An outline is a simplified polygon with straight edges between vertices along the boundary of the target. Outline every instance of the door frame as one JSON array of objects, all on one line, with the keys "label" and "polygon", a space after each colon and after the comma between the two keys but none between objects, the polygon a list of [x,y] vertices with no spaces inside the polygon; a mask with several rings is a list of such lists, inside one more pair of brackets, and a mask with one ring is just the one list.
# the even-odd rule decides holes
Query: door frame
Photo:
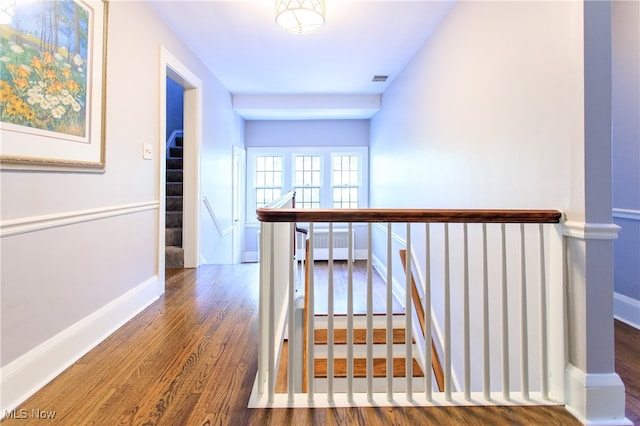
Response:
[{"label": "door frame", "polygon": [[202,81],[163,46],[160,46],[160,134],[158,154],[159,209],[158,232],[158,270],[160,293],[164,293],[165,271],[166,176],[166,78],[170,77],[184,88],[184,139],[186,146],[183,159],[183,234],[184,264],[185,268],[197,268],[200,264],[200,182],[201,176],[200,153],[202,141]]},{"label": "door frame", "polygon": [[232,246],[232,263],[237,264],[244,262],[244,236],[245,222],[244,217],[246,209],[245,207],[246,177],[246,150],[234,145],[232,159],[233,163],[232,192],[232,217],[233,223]]}]

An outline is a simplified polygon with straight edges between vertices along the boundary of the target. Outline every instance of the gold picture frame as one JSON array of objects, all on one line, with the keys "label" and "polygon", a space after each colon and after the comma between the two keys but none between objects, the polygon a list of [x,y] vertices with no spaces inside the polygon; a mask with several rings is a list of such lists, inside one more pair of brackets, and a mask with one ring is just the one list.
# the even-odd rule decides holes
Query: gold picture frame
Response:
[{"label": "gold picture frame", "polygon": [[45,2],[17,2],[13,10],[12,23],[0,25],[0,169],[105,172],[106,60],[108,0],[50,0]]}]

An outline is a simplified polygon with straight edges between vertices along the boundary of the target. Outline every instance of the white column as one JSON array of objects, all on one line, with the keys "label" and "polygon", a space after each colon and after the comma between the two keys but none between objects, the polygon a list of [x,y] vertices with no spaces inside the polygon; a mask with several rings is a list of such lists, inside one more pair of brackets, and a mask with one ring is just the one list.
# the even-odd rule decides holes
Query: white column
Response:
[{"label": "white column", "polygon": [[625,417],[625,402],[624,385],[615,371],[614,350],[612,240],[617,237],[617,226],[612,223],[611,209],[611,2],[583,1],[584,80],[584,135],[582,156],[577,148],[573,162],[576,187],[572,187],[565,228],[567,267],[568,366],[565,373],[566,408],[585,424],[596,425],[631,425]]}]

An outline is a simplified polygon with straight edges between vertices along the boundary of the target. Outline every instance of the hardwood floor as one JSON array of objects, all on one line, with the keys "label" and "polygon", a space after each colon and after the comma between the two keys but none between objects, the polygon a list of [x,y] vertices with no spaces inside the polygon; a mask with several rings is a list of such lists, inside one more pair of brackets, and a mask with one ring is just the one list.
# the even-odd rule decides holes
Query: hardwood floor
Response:
[{"label": "hardwood floor", "polygon": [[[346,261],[334,261],[334,314],[347,314],[347,285],[348,267]],[[366,297],[358,297],[358,295],[365,295],[367,290],[367,261],[353,261],[353,289],[354,295],[353,312],[358,315],[367,313]],[[317,260],[314,265],[315,289],[314,297],[315,301],[314,306],[315,314],[326,314],[328,310],[327,280],[328,270],[327,262]],[[372,279],[373,295],[372,300],[374,313],[386,313],[386,282],[373,270]],[[392,306],[392,313],[404,313],[404,308],[394,299]]]},{"label": "hardwood floor", "polygon": [[[16,409],[26,409],[30,416],[33,409],[55,411],[55,418],[42,423],[57,425],[284,425],[292,424],[349,425],[569,425],[579,424],[563,407],[470,407],[396,408],[274,409],[248,409],[247,405],[257,369],[258,264],[234,266],[203,266],[196,270],[167,271],[167,291],[163,297],[126,324]],[[630,376],[637,379],[626,388],[634,392],[634,405],[638,402],[637,339],[629,345],[631,356],[620,362],[636,362],[628,367]],[[27,425],[41,422],[7,418],[2,425]],[[640,332],[632,331],[635,340]]]},{"label": "hardwood floor", "polygon": [[615,353],[616,370],[625,384],[626,402],[626,416],[635,425],[640,425],[640,331],[626,324],[616,320],[615,323]]}]

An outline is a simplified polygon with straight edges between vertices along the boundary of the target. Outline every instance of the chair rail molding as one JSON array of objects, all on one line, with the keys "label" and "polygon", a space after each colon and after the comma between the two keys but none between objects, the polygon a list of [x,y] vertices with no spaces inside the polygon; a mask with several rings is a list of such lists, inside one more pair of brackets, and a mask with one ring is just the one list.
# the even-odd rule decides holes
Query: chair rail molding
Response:
[{"label": "chair rail molding", "polygon": [[565,236],[583,240],[613,240],[617,239],[620,228],[619,226],[613,223],[589,223],[577,221],[567,221],[563,223],[563,233]]},{"label": "chair rail molding", "polygon": [[80,223],[104,219],[124,215],[159,209],[159,201],[147,201],[143,202],[123,205],[109,206],[92,209],[80,210],[44,215],[25,217],[0,221],[0,238],[44,230],[59,227],[72,225]]},{"label": "chair rail molding", "polygon": [[613,208],[612,210],[612,214],[614,218],[620,218],[633,220],[640,221],[640,210],[631,209]]}]

